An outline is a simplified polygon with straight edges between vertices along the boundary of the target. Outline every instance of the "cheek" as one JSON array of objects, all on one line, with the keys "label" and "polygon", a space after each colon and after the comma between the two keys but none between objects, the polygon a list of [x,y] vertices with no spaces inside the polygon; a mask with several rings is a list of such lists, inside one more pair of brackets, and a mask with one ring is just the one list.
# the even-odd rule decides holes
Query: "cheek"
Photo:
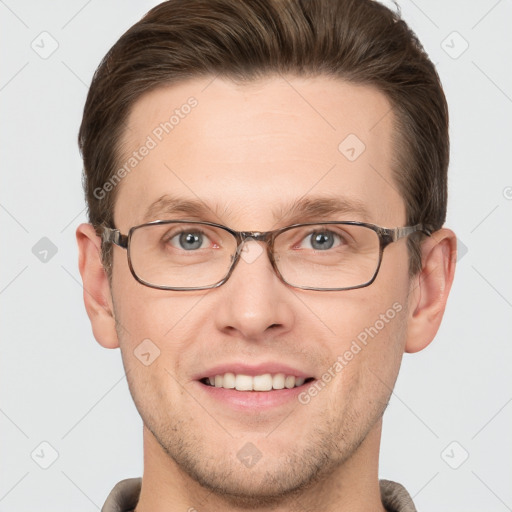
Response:
[{"label": "cheek", "polygon": [[154,403],[165,399],[164,389],[174,389],[173,393],[179,392],[180,388],[172,378],[172,374],[181,380],[183,360],[200,331],[200,327],[208,321],[209,311],[202,311],[201,304],[203,292],[184,293],[154,289],[138,283],[133,277],[127,265],[122,262],[114,268],[112,293],[117,332],[125,370],[130,373],[128,379],[129,383],[136,383],[137,389],[132,389],[133,397],[139,396]]},{"label": "cheek", "polygon": [[[126,253],[122,254],[116,254],[114,261],[112,281],[112,291],[116,321],[126,347],[127,343],[133,348],[146,339],[153,341],[159,348],[171,337],[175,328],[185,316],[193,307],[194,297],[186,297],[175,292],[155,289],[140,284],[132,275],[127,262]],[[199,300],[196,296],[195,301]]]},{"label": "cheek", "polygon": [[369,287],[341,292],[337,296],[333,295],[328,300],[317,298],[310,298],[307,302],[308,309],[317,313],[317,318],[312,320],[305,328],[314,329],[315,325],[324,332],[329,332],[329,341],[326,340],[324,348],[336,356],[341,355],[348,351],[347,358],[360,359],[361,353],[372,352],[376,349],[378,353],[385,351],[396,344],[398,335],[406,328],[407,286],[407,280],[400,284],[397,279],[386,280],[383,276],[379,283],[375,282]]},{"label": "cheek", "polygon": [[169,365],[174,366],[173,359],[186,348],[187,341],[193,337],[194,328],[200,321],[194,313],[194,309],[200,298],[196,297],[180,297],[170,296],[170,292],[159,290],[152,290],[142,285],[136,285],[140,288],[146,288],[149,293],[144,290],[135,290],[130,294],[118,295],[118,301],[114,302],[116,319],[120,336],[121,349],[139,350],[139,344],[154,344],[160,352],[160,356],[165,357]]},{"label": "cheek", "polygon": [[167,371],[167,365],[160,356],[148,365],[144,357],[140,358],[130,349],[125,349],[122,353],[124,367],[131,396],[138,411],[145,424],[153,430],[160,423],[169,421],[172,409],[169,405],[171,395],[175,400],[179,400],[180,389]]},{"label": "cheek", "polygon": [[[338,340],[331,353],[331,359],[334,363],[330,368],[336,375],[329,386],[326,396],[328,402],[326,408],[329,412],[333,422],[348,422],[355,429],[368,429],[382,415],[389,400],[399,369],[405,341],[404,324],[404,310],[397,312],[394,308],[380,307],[389,305],[385,300],[379,306],[356,311],[347,318],[351,325],[363,326],[357,329],[353,327],[346,331],[347,335]],[[386,321],[379,316],[387,312]],[[401,308],[395,303],[396,310]]]},{"label": "cheek", "polygon": [[[334,394],[329,398],[343,397],[342,402],[350,401],[362,408],[371,401],[382,402],[388,398],[398,373],[406,339],[407,317],[407,277],[403,277],[394,264],[383,271],[374,283],[368,287],[332,295],[329,299],[311,298],[308,304],[311,310],[321,312],[319,316],[323,324],[329,327],[329,337],[319,341],[319,348],[329,354],[324,370],[327,373],[337,375],[330,381]],[[376,397],[372,401],[367,397]]]}]

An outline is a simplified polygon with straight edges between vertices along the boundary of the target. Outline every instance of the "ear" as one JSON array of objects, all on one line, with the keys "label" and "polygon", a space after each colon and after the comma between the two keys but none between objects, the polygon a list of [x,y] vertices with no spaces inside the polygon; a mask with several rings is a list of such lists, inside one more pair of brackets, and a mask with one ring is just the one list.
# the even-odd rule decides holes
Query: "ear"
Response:
[{"label": "ear", "polygon": [[419,351],[428,346],[435,336],[442,320],[448,297],[454,277],[457,251],[456,236],[452,230],[444,228],[435,232],[423,241],[421,248],[422,264],[422,269],[411,281],[408,304],[409,312],[406,347],[404,351],[412,353]]},{"label": "ear", "polygon": [[115,327],[115,322],[111,292],[106,272],[101,262],[101,238],[97,235],[93,226],[85,223],[78,226],[76,233],[79,252],[79,269],[83,284],[83,294],[85,307],[91,323],[94,336],[100,345],[106,348],[118,348],[119,344]]}]

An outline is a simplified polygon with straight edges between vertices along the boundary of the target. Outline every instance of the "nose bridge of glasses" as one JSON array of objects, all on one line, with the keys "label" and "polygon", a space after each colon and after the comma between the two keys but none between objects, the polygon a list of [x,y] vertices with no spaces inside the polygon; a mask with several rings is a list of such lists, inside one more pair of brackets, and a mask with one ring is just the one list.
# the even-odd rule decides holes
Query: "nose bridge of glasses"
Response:
[{"label": "nose bridge of glasses", "polygon": [[252,241],[259,242],[264,242],[268,244],[270,238],[271,232],[257,232],[246,231],[242,232],[239,232],[239,238],[238,249],[241,249],[245,247],[247,243]]},{"label": "nose bridge of glasses", "polygon": [[259,232],[243,231],[245,232],[240,232],[240,236],[242,241],[247,241],[252,240],[257,241],[261,241],[265,242],[267,240],[268,236],[268,232]]},{"label": "nose bridge of glasses", "polygon": [[266,250],[261,244],[248,244],[248,242],[263,242],[266,244],[266,248],[269,257],[272,263],[271,249],[271,238],[272,232],[249,232],[246,231],[238,233],[238,238],[237,255],[241,257],[246,263],[252,263]]}]

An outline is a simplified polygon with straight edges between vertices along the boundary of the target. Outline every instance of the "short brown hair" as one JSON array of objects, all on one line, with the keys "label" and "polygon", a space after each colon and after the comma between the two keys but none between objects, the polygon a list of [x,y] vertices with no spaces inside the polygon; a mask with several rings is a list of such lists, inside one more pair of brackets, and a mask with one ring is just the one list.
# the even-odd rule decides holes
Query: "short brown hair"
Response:
[{"label": "short brown hair", "polygon": [[[447,171],[449,159],[448,109],[438,74],[416,36],[396,13],[374,0],[169,0],[152,9],[117,41],[103,59],[95,73],[88,94],[78,138],[84,165],[84,183],[89,220],[98,230],[104,225],[112,227],[116,187],[101,199],[95,192],[114,176],[120,157],[120,142],[130,110],[143,93],[160,86],[202,76],[219,76],[243,83],[277,73],[284,73],[299,76],[333,76],[349,82],[373,86],[387,96],[392,106],[395,119],[393,177],[405,203],[407,224],[424,223],[433,230],[441,228],[445,220],[447,201]],[[421,268],[420,237],[409,236],[409,274],[413,277]],[[111,247],[102,246],[103,262],[110,278]]]}]

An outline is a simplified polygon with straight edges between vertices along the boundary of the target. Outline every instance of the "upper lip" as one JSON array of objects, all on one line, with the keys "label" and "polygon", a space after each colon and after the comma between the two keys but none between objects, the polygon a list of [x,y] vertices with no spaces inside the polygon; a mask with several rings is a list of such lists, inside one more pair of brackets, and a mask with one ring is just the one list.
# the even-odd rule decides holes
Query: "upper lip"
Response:
[{"label": "upper lip", "polygon": [[307,378],[314,376],[312,374],[294,367],[274,361],[270,361],[266,362],[263,362],[256,365],[250,365],[239,362],[224,363],[216,365],[197,374],[193,377],[196,381],[205,378],[228,373],[240,374],[252,376],[262,375],[268,373],[273,374],[282,373],[288,376],[293,376]]}]

